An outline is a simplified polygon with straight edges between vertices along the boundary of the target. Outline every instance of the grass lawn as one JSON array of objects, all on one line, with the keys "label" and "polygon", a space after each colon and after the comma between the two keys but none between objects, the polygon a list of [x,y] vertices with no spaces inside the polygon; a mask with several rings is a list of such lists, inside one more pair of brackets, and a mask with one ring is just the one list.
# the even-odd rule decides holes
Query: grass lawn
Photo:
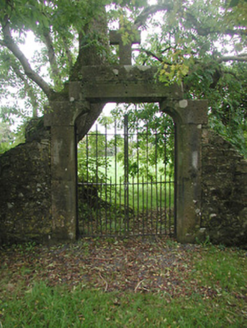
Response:
[{"label": "grass lawn", "polygon": [[30,243],[0,248],[0,328],[22,327],[49,327],[53,328],[70,327],[178,327],[247,327],[247,252],[243,250],[210,245],[182,245],[171,239],[146,239],[137,238],[128,240],[110,239],[84,239],[72,244],[66,244],[49,247]]},{"label": "grass lawn", "polygon": [[[94,181],[96,187],[103,183],[98,192],[100,197],[105,200],[109,201],[113,204],[123,204],[126,200],[126,194],[128,194],[128,204],[133,210],[143,211],[147,209],[157,209],[166,207],[170,208],[174,206],[174,177],[168,175],[168,170],[167,171],[161,161],[158,163],[157,167],[147,165],[150,175],[148,179],[146,175],[136,175],[133,177],[129,174],[127,187],[124,180],[124,169],[122,163],[116,162],[114,156],[106,157],[108,165],[102,165],[104,162],[104,158],[100,158],[102,163],[96,171],[96,162],[93,161],[93,165],[91,167],[91,172],[99,171],[108,179],[100,181]],[[159,173],[162,168],[163,174]],[[80,182],[80,177],[78,181]]]}]

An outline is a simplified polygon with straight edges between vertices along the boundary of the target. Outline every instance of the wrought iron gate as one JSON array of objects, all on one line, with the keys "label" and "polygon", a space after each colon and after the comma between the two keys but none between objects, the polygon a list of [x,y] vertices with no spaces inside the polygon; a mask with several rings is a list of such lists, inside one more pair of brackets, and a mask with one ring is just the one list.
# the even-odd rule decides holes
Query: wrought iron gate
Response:
[{"label": "wrought iron gate", "polygon": [[175,127],[170,124],[166,127],[157,128],[142,121],[129,122],[127,114],[122,121],[115,122],[110,126],[96,126],[95,130],[90,132],[79,144],[78,149],[78,227],[80,236],[107,236],[174,235],[176,227],[175,180]]}]

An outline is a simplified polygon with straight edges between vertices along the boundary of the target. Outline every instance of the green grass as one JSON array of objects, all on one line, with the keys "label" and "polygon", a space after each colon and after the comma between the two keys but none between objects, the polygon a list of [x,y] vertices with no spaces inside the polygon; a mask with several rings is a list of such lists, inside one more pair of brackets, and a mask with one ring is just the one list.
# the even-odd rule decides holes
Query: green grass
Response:
[{"label": "green grass", "polygon": [[44,283],[38,283],[20,299],[2,304],[2,311],[4,315],[3,327],[7,328],[42,327],[62,328],[75,327],[97,327],[101,328],[106,327],[177,327],[183,328],[198,327],[244,327],[244,318],[238,318],[224,301],[214,302],[205,299],[198,295],[194,295],[190,298],[170,300],[163,295],[135,294],[104,293],[100,291],[84,290],[78,287],[73,291],[69,291],[62,287],[56,288],[47,287]]},{"label": "green grass", "polygon": [[[160,161],[155,169],[154,165],[149,167],[149,174],[153,175],[154,177],[153,181],[144,176],[132,177],[130,175],[127,187],[128,195],[128,204],[133,210],[143,211],[147,209],[157,209],[166,207],[170,208],[174,208],[174,183],[171,177],[159,174],[159,170],[164,166]],[[99,166],[98,170],[107,177],[107,187],[104,186],[98,191],[101,198],[116,205],[123,204],[127,201],[126,185],[124,183],[124,169],[122,163],[116,162],[114,157],[107,157],[108,166]],[[157,177],[155,178],[156,168],[157,170]],[[92,171],[96,171],[95,167]],[[158,183],[156,185],[156,178]]]},{"label": "green grass", "polygon": [[[79,198],[79,230],[82,235],[93,236],[106,234],[115,235],[124,235],[129,232],[133,235],[148,234],[154,234],[158,231],[162,234],[172,233],[174,224],[174,182],[170,176],[159,175],[159,171],[162,169],[163,165],[160,160],[157,167],[151,166],[148,168],[150,176],[129,176],[128,184],[124,184],[124,169],[122,163],[115,161],[115,157],[106,157],[106,161],[101,156],[99,159],[99,166],[96,170],[96,165],[95,158],[89,158],[91,164],[92,164],[90,172],[93,173],[98,172],[99,177],[105,176],[106,178],[102,180],[103,184],[99,185],[100,181],[95,181],[95,177],[92,173],[91,180],[98,183],[93,186],[98,188],[98,194],[99,200],[95,199],[89,203],[85,203],[81,204]],[[86,198],[90,200],[90,188]],[[102,204],[101,200],[105,201],[107,204]],[[126,209],[130,209],[128,215]],[[149,177],[153,175],[152,179]],[[95,208],[91,205],[95,205]]]},{"label": "green grass", "polygon": [[[122,162],[115,161],[115,157],[113,156],[108,156],[107,159],[107,166],[101,166],[100,165],[99,170],[103,173],[107,172],[107,178],[112,180],[112,183],[119,182],[119,177],[123,180],[124,176],[124,167],[122,163]],[[153,165],[148,164],[148,163],[142,168],[143,174],[140,173],[139,181],[141,182],[142,180],[142,176],[147,174],[153,175],[153,176],[155,180],[156,173],[156,169],[157,171],[157,179],[160,180],[164,180],[165,174],[165,170],[166,174],[168,180],[168,176],[171,171],[169,165],[166,166],[166,171],[164,165],[160,160],[158,164],[157,162],[157,168]],[[132,182],[137,182],[137,178],[136,174]],[[129,177],[130,183],[132,180],[131,173],[130,175],[129,173]],[[146,178],[143,179],[146,181]],[[148,173],[147,171],[148,168]]]},{"label": "green grass", "polygon": [[[92,248],[88,242],[64,248],[63,246],[46,250],[35,247],[26,249],[15,248],[2,253],[2,258],[11,258],[13,252],[13,265],[15,269],[11,269],[9,259],[7,264],[2,263],[0,274],[0,327],[6,328],[47,327],[55,328],[80,327],[159,327],[185,328],[224,327],[241,328],[247,327],[247,262],[246,251],[209,245],[205,247],[201,246],[184,248],[173,240],[161,246],[149,245],[145,252],[150,249],[152,256],[152,261],[150,281],[166,276],[167,290],[161,289],[148,289],[140,291],[136,288],[132,291],[125,291],[120,288],[112,291],[104,290],[106,279],[110,285],[110,272],[107,276],[107,262],[104,270],[99,264],[94,268],[90,266],[90,274],[103,283],[103,288],[96,284],[93,279],[90,286],[82,282],[67,285],[60,283],[59,279],[52,282],[48,279],[51,267],[55,269],[59,259],[56,254],[64,255],[61,264],[66,258],[75,261],[75,267],[72,262],[70,267],[78,268],[78,254],[84,254],[85,259],[95,255],[96,250],[99,257],[108,254],[112,261],[116,253],[121,249],[130,257],[132,251],[129,245],[123,248],[124,243],[114,242],[110,244],[105,242],[99,248],[99,239]],[[174,262],[168,267],[159,266],[159,260],[155,266],[155,258],[160,259],[165,250],[169,253]],[[151,260],[146,258],[147,262],[140,264],[139,270],[148,270]],[[119,272],[119,282],[123,283],[125,272]],[[138,245],[134,243],[132,256],[136,253]],[[23,262],[27,258],[32,258],[31,265]],[[56,261],[50,259],[52,251],[56,257]],[[46,279],[40,281],[39,270]],[[40,261],[44,261],[47,265],[40,267]],[[30,277],[30,272],[36,272],[36,276]],[[135,264],[130,261],[131,267],[127,264],[127,268],[131,268]],[[11,290],[11,284],[15,285],[14,291]],[[141,251],[144,244],[138,244]],[[182,280],[182,285],[178,284],[178,279]],[[85,274],[86,268],[80,266]],[[14,261],[18,259],[22,266]],[[5,285],[9,286],[6,292]],[[117,280],[117,275],[112,278]],[[82,261],[83,266],[87,262]]]},{"label": "green grass", "polygon": [[[246,268],[245,266],[247,258],[247,252],[245,255],[246,260],[242,261],[233,253],[231,249],[227,249],[223,252],[220,247],[216,247],[212,246],[205,247],[203,255],[201,254],[198,255],[194,270],[195,270],[195,277],[202,280],[203,284],[212,287],[217,290],[217,287],[221,288],[217,292],[233,292],[238,289],[245,293],[247,292],[246,277],[243,276],[243,272]],[[247,301],[247,294],[245,294],[246,298]]]}]

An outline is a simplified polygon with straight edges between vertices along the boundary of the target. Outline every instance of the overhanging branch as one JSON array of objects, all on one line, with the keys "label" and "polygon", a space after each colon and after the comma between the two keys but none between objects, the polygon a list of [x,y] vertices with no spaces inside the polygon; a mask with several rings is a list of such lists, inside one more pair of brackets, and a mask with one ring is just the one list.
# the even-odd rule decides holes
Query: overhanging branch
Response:
[{"label": "overhanging branch", "polygon": [[173,6],[171,4],[167,4],[163,3],[164,4],[153,5],[146,7],[136,19],[134,23],[135,28],[138,28],[144,25],[145,25],[146,21],[149,16],[154,14],[160,11],[168,11],[172,10]]},{"label": "overhanging branch", "polygon": [[37,117],[38,113],[37,114],[38,107],[38,103],[36,99],[35,95],[31,86],[28,81],[25,77],[21,72],[17,66],[10,63],[10,65],[17,76],[23,81],[25,88],[26,91],[31,101],[33,110],[33,117]]},{"label": "overhanging branch", "polygon": [[[234,29],[226,29],[223,31],[220,29],[209,27],[203,27],[201,24],[193,14],[188,10],[184,12],[186,20],[189,21],[200,36],[206,36],[215,33],[219,33],[232,36],[237,35],[242,36],[246,36],[247,34],[247,29],[242,29],[238,28]],[[146,7],[136,19],[134,23],[135,27],[138,28],[145,25],[146,21],[149,16],[154,14],[160,11],[165,11],[170,12],[173,8],[172,2],[168,3],[163,3],[165,2],[164,0],[162,4],[154,5]],[[220,24],[219,22],[218,27]]]},{"label": "overhanging branch", "polygon": [[[197,19],[191,12],[187,11],[186,12],[186,19],[191,22],[198,34],[198,35],[203,36],[207,36],[211,34],[218,33],[219,33],[232,36],[236,35],[240,35],[246,36],[247,34],[247,30],[245,29],[227,29],[223,31],[219,29],[210,27],[203,27],[199,21]],[[220,24],[219,22],[218,27]]]},{"label": "overhanging branch", "polygon": [[247,54],[243,54],[245,55],[232,56],[228,56],[222,57],[217,59],[217,62],[220,63],[230,61],[236,61],[243,62],[247,62]]},{"label": "overhanging branch", "polygon": [[143,48],[136,48],[132,49],[134,51],[138,51],[146,53],[146,55],[150,57],[150,56],[156,59],[160,62],[162,63],[163,61],[162,57],[160,57],[156,55],[152,52]]},{"label": "overhanging branch", "polygon": [[59,71],[56,58],[55,52],[54,48],[53,43],[50,32],[48,29],[44,29],[43,32],[44,40],[47,48],[49,61],[50,62],[51,70],[54,82],[56,85],[56,81],[60,74]]},{"label": "overhanging branch", "polygon": [[5,19],[5,24],[2,28],[4,39],[4,44],[14,55],[19,61],[21,64],[24,70],[25,74],[41,88],[47,96],[49,98],[50,98],[54,91],[52,89],[45,81],[42,77],[37,74],[31,67],[27,59],[23,53],[15,42],[11,35],[8,19]]},{"label": "overhanging branch", "polygon": [[70,70],[71,68],[72,70],[73,63],[72,54],[69,48],[68,42],[67,41],[65,37],[63,35],[62,38],[66,54]]}]

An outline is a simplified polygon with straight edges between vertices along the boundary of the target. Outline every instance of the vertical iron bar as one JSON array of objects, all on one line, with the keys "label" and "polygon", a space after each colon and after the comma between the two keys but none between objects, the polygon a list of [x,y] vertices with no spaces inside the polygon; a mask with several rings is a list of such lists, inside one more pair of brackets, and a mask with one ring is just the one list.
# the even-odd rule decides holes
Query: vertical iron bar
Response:
[{"label": "vertical iron bar", "polygon": [[[106,232],[107,235],[107,225],[108,221],[107,212],[107,199],[108,201],[107,192],[107,179],[108,167],[108,163],[107,159],[108,161],[107,152],[107,124],[105,124],[105,189],[104,187],[105,191],[105,218]],[[110,207],[111,205],[111,200],[110,202]]]},{"label": "vertical iron bar", "polygon": [[[116,125],[116,121],[115,119],[114,126],[114,138],[115,140],[114,145],[115,161],[115,172],[114,170],[115,176],[115,207],[115,234],[116,232],[117,216],[117,181],[118,183],[117,178],[117,132]],[[121,201],[120,199],[120,203],[121,205]]]},{"label": "vertical iron bar", "polygon": [[132,175],[132,201],[133,213],[130,214],[132,214],[131,219],[133,222],[132,221],[133,225],[132,223],[132,229],[134,229],[134,223],[135,225],[134,219],[135,221],[135,214],[134,216],[135,212],[135,208],[134,199],[135,199],[134,194],[134,178]]},{"label": "vertical iron bar", "polygon": [[124,118],[124,193],[125,213],[125,218],[127,221],[127,226],[125,226],[125,230],[126,228],[128,232],[129,230],[129,188],[128,183],[129,185],[128,176],[129,169],[128,164],[128,120],[128,115],[125,115]]},{"label": "vertical iron bar", "polygon": [[89,155],[89,147],[88,140],[89,136],[87,134],[86,137],[86,160],[87,176],[87,183],[89,179],[89,161],[88,163]]},{"label": "vertical iron bar", "polygon": [[[120,204],[119,203],[120,208],[120,212],[119,225],[119,230],[121,235],[122,223],[122,215],[121,211],[122,203],[122,199],[121,199],[122,197],[121,188],[122,190],[121,177],[120,175],[119,182],[119,190]],[[124,209],[124,215],[125,213],[125,207]],[[125,221],[125,216],[124,219]]]},{"label": "vertical iron bar", "polygon": [[[96,142],[96,151],[95,155],[96,159],[96,191],[98,187],[98,181],[99,183],[98,178],[98,125],[96,125],[96,136],[95,134]],[[99,218],[99,205],[98,198],[97,196],[96,205],[96,231],[98,230]]]},{"label": "vertical iron bar", "polygon": [[[87,187],[85,192],[85,188],[83,186],[84,190],[85,194],[86,194],[86,199],[90,199],[88,198],[89,196],[88,194],[89,190],[88,186],[89,176],[89,137],[90,136],[86,135],[86,158],[87,176],[87,180],[83,183],[87,183],[86,185]],[[92,209],[90,205],[88,206],[90,213],[89,218],[87,220],[87,224],[88,228],[87,229],[87,233],[90,234],[90,224],[93,220],[92,213]]]},{"label": "vertical iron bar", "polygon": [[152,217],[150,219],[151,223],[150,221],[151,225],[151,234],[155,233],[153,231],[153,205],[152,207],[153,199],[153,178],[151,175],[151,188],[150,197],[151,195],[150,199],[151,197],[150,202],[151,202],[150,207],[151,207],[149,212],[150,214],[148,215]]},{"label": "vertical iron bar", "polygon": [[[88,161],[89,156],[88,147],[88,133],[86,136],[86,163],[87,177],[87,181],[83,181],[83,192],[85,196],[86,199],[88,199],[88,185],[86,185],[86,183],[88,184],[88,178],[89,174]],[[87,225],[87,233],[89,234],[90,223],[92,220],[92,214],[91,210],[93,210],[89,207],[88,207],[90,212],[89,217],[87,219],[87,223],[85,221],[85,226]],[[87,190],[86,191],[85,185],[87,186]],[[83,221],[87,218],[83,217],[84,220]],[[86,231],[86,228],[85,229]]]},{"label": "vertical iron bar", "polygon": [[139,136],[138,129],[139,127],[137,122],[137,219],[136,217],[137,221],[137,225],[138,233],[139,234],[140,226],[139,215],[140,217],[139,200],[139,194],[140,196],[139,191]]},{"label": "vertical iron bar", "polygon": [[144,178],[142,175],[142,235],[144,235],[144,194],[145,196],[144,189]]},{"label": "vertical iron bar", "polygon": [[146,191],[146,232],[148,228],[148,213],[149,207],[148,200],[149,202],[148,195],[149,178],[149,148],[148,141],[149,143],[148,132],[148,124],[147,122],[146,131],[146,138],[147,142],[146,147],[146,159],[147,167],[146,165],[147,173],[146,171],[147,176]]},{"label": "vertical iron bar", "polygon": [[[99,200],[99,220],[98,233],[96,234],[100,234],[102,237],[102,219],[101,208],[101,204]],[[103,198],[103,179],[100,179],[101,182],[99,184],[100,188],[99,189],[99,199],[102,200]]]},{"label": "vertical iron bar", "polygon": [[171,174],[169,177],[169,207],[168,212],[169,210],[168,214],[169,212],[169,233],[171,236]]},{"label": "vertical iron bar", "polygon": [[155,186],[156,204],[156,235],[158,232],[158,224],[159,220],[158,205],[158,148],[158,139],[157,130],[157,126],[156,124],[155,137]]},{"label": "vertical iron bar", "polygon": [[162,174],[160,177],[160,183],[159,181],[160,187],[160,234],[162,234],[163,217],[162,202],[162,190],[163,186],[162,179]]},{"label": "vertical iron bar", "polygon": [[165,166],[165,182],[164,187],[165,185],[165,191],[164,196],[165,194],[165,201],[164,199],[165,203],[165,233],[167,233],[167,133],[165,130],[165,144],[164,142],[165,150],[165,164],[164,162]]},{"label": "vertical iron bar", "polygon": [[[112,203],[112,177],[110,177],[110,197],[109,202],[110,200],[110,207]],[[110,227],[109,231],[110,229],[110,235],[112,232],[112,222],[111,207],[109,211],[110,217]],[[106,223],[107,225],[107,222]]]},{"label": "vertical iron bar", "polygon": [[78,142],[77,144],[78,137],[78,133],[76,127],[74,128],[75,130],[74,136],[75,144],[75,163],[76,181],[76,238],[80,237],[79,236],[79,225],[78,206],[79,202],[78,201]]},{"label": "vertical iron bar", "polygon": [[174,235],[176,238],[177,234],[177,130],[176,123],[174,123],[174,160],[174,197]]}]

